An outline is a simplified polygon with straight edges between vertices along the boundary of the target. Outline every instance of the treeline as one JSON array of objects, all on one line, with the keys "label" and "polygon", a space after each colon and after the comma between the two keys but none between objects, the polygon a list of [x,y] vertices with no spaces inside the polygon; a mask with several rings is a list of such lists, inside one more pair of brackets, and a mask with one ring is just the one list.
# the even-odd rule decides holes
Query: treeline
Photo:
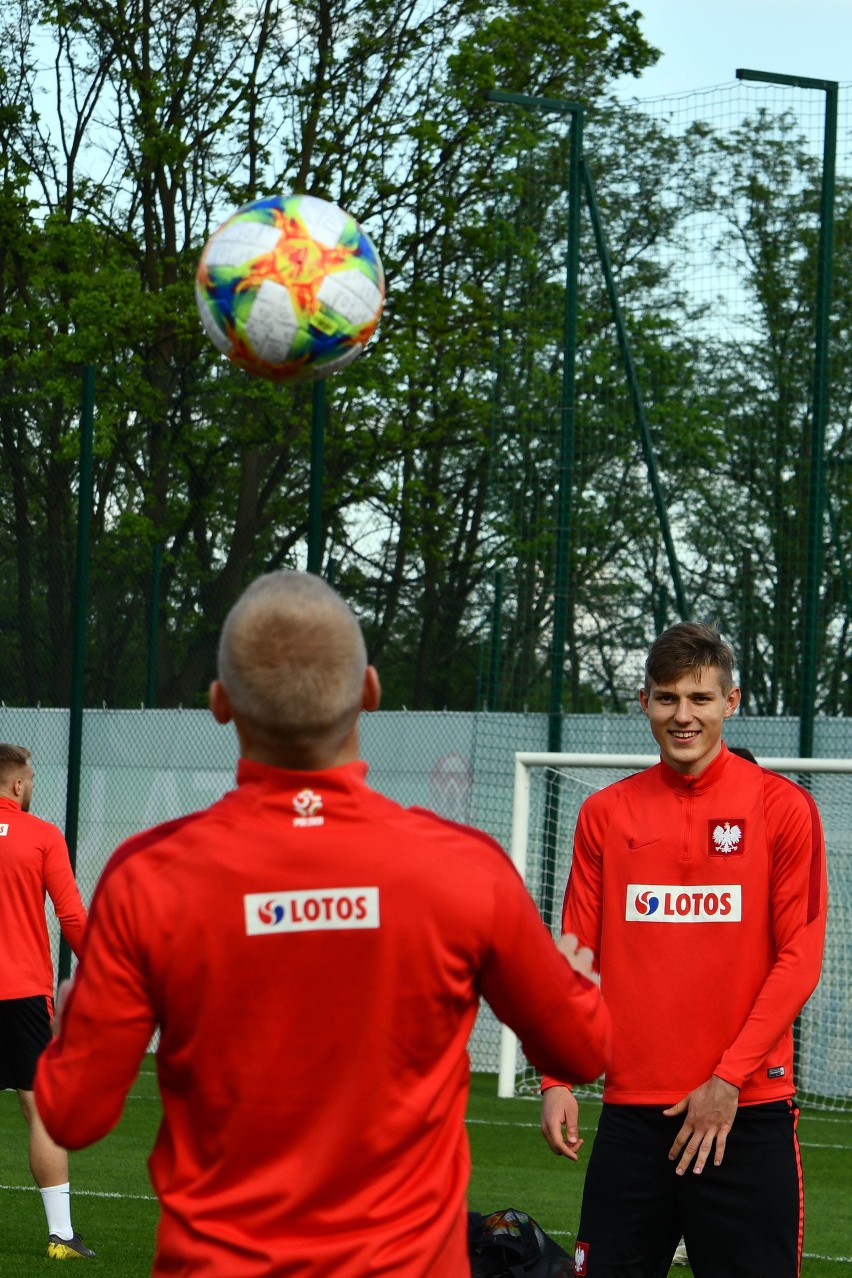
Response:
[{"label": "treeline", "polygon": [[[608,99],[612,79],[654,60],[623,0],[478,2],[149,0],[38,5],[4,2],[0,64],[0,618],[4,655],[1,697],[8,704],[67,705],[70,693],[82,367],[95,366],[95,451],[86,703],[137,706],[147,695],[150,654],[156,653],[156,704],[200,704],[212,673],[220,621],[244,583],[262,570],[306,563],[312,392],[255,382],[220,359],[200,329],[192,296],[195,265],[208,234],[234,207],[270,190],[302,190],[338,201],[366,225],[383,258],[390,291],[381,330],[366,356],[328,384],[322,566],[360,613],[388,706],[542,708],[548,704],[562,426],[567,130],[564,118],[488,103],[487,88],[586,104],[586,144],[633,344],[691,615],[718,616],[742,654],[753,711],[797,713],[819,169],[791,120],[752,119],[725,136],[699,125],[678,133]],[[588,219],[582,233],[565,708],[622,708],[635,683],[635,655],[677,609]],[[850,191],[839,186],[824,592],[820,622],[820,710],[852,714],[847,639],[852,530],[847,403],[852,389],[848,334]],[[736,262],[738,323],[716,324],[711,304],[696,297],[684,268],[683,229],[706,215],[708,260]]]}]

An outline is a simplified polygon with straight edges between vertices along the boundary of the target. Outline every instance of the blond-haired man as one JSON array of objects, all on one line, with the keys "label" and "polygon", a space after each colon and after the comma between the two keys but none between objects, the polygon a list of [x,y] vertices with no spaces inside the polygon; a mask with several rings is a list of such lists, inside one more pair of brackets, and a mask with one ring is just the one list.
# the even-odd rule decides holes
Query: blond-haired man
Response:
[{"label": "blond-haired man", "polygon": [[379,706],[379,685],[354,614],[326,583],[309,573],[279,572],[261,577],[246,590],[225,621],[209,703],[218,722],[235,726],[240,748],[237,787],[208,809],[130,839],[112,856],[93,899],[89,935],[58,1041],[47,1051],[36,1080],[37,1102],[49,1131],[73,1147],[98,1139],[114,1125],[156,1024],[160,1029],[158,1068],[164,1119],[149,1166],[162,1209],[154,1272],[253,1278],[366,1278],[467,1278],[466,1199],[469,1162],[464,1123],[469,1067],[466,1049],[481,994],[517,1032],[533,1062],[576,1078],[594,1078],[607,1060],[609,1019],[574,941],[558,952],[506,855],[487,836],[420,810],[402,808],[369,788],[358,744],[359,714]]}]

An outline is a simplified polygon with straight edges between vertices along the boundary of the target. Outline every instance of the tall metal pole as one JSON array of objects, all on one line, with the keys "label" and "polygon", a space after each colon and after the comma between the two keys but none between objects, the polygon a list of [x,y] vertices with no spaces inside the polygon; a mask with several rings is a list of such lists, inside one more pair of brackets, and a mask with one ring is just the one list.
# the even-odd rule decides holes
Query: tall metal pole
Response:
[{"label": "tall metal pole", "polygon": [[[87,364],[82,372],[82,399],[80,429],[80,451],[75,589],[73,611],[73,642],[66,797],[65,833],[72,869],[76,869],[82,756],[82,733],[88,598],[90,539],[93,481],[94,367]],[[60,981],[70,974],[71,951],[63,935],[60,939],[58,971]]]},{"label": "tall metal pole", "polygon": [[565,657],[568,630],[571,536],[573,504],[579,270],[580,255],[579,250],[581,199],[580,163],[582,155],[583,109],[578,105],[571,115],[568,186],[568,235],[566,273],[566,296],[563,344],[562,393],[560,433],[559,486],[558,494],[553,634],[551,657],[551,688],[548,742],[548,749],[555,752],[562,749],[563,699]]},{"label": "tall metal pole", "polygon": [[833,262],[834,207],[839,83],[833,81],[739,69],[736,78],[824,91],[825,95],[825,114],[818,256],[810,446],[809,451],[806,557],[802,607],[801,695],[799,721],[799,756],[805,758],[813,757],[815,709],[817,686],[820,593],[824,554],[825,468],[824,450],[828,403],[828,352]]},{"label": "tall metal pole", "polygon": [[145,707],[153,709],[156,705],[156,691],[158,656],[159,603],[163,549],[162,544],[158,543],[153,547],[148,649]]},{"label": "tall metal pole", "polygon": [[499,569],[494,572],[494,597],[492,609],[488,677],[486,707],[493,712],[499,709],[500,668],[502,623],[503,572]]},{"label": "tall metal pole", "polygon": [[579,251],[581,196],[581,167],[584,109],[581,103],[490,90],[485,97],[494,102],[571,116],[568,186],[568,236],[566,266],[566,296],[563,333],[563,359],[560,422],[559,475],[555,556],[554,610],[551,650],[551,673],[548,730],[548,749],[555,752],[561,750],[562,736],[565,653],[568,632],[571,532],[573,496],[579,270]]},{"label": "tall metal pole", "polygon": [[[566,266],[566,299],[564,316],[559,458],[555,555],[554,601],[548,729],[548,751],[559,752],[562,747],[564,678],[569,612],[570,566],[575,444],[575,422],[581,192],[581,168],[584,110],[580,103],[492,91],[485,96],[491,101],[571,115],[568,186],[568,236]],[[549,772],[546,787],[543,845],[542,887],[539,908],[545,923],[552,926],[560,803],[559,774]]]}]

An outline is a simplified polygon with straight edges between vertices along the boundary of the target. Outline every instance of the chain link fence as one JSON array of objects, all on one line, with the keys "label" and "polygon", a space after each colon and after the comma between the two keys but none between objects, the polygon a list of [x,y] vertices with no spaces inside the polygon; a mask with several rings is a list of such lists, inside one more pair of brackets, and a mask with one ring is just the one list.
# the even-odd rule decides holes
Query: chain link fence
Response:
[{"label": "chain link fence", "polygon": [[[99,875],[115,847],[132,833],[207,805],[233,785],[238,753],[233,729],[220,727],[204,710],[103,710],[84,711],[78,830],[65,832],[76,852],[76,871],[84,901],[89,902]],[[544,714],[381,712],[361,717],[362,752],[370,766],[369,780],[377,790],[405,805],[419,805],[489,832],[507,851],[511,840],[514,751],[547,749],[548,716]],[[65,710],[1,708],[0,738],[31,749],[35,774],[33,812],[65,829],[68,776],[69,713]],[[568,715],[562,724],[565,749],[576,753],[653,753],[645,716],[636,715]],[[728,724],[727,744],[745,746],[758,755],[795,756],[799,723],[793,718],[741,718]],[[472,1069],[496,1074],[499,1057],[499,1026],[489,1008],[483,1004],[470,1045]],[[821,719],[816,724],[816,755],[827,757],[848,756],[852,721]],[[829,857],[833,895],[850,899],[849,860],[833,860],[829,830]],[[58,960],[58,924],[49,909],[55,964]],[[564,883],[554,885],[557,906]]]}]

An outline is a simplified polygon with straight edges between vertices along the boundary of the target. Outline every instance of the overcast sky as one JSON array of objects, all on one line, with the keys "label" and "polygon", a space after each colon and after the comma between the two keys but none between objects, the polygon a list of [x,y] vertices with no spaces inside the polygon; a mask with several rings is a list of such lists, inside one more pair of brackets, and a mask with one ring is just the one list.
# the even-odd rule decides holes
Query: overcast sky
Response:
[{"label": "overcast sky", "polygon": [[734,82],[737,67],[852,83],[852,0],[633,0],[633,6],[643,14],[639,24],[648,42],[663,52],[657,64],[637,79],[620,80],[616,88],[621,96],[651,98]]}]

